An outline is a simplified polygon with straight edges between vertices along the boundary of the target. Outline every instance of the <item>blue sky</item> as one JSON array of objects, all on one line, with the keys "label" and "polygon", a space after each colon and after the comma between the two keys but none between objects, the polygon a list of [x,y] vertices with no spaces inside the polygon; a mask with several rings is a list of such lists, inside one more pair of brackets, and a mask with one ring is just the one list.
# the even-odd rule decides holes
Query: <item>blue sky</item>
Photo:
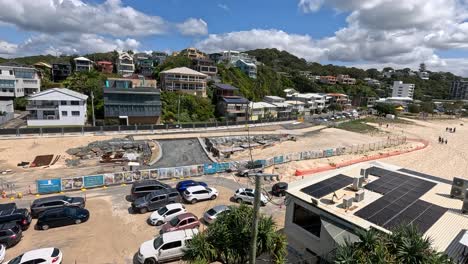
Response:
[{"label": "blue sky", "polygon": [[138,51],[148,51],[153,50],[172,51],[194,46],[206,52],[214,52],[228,49],[245,50],[260,48],[275,48],[286,51],[309,61],[355,66],[364,68],[389,66],[397,68],[409,67],[415,69],[423,61],[431,71],[450,71],[468,77],[468,1],[462,0],[166,0],[0,0],[0,57],[12,57],[42,54],[80,54],[131,49]]}]

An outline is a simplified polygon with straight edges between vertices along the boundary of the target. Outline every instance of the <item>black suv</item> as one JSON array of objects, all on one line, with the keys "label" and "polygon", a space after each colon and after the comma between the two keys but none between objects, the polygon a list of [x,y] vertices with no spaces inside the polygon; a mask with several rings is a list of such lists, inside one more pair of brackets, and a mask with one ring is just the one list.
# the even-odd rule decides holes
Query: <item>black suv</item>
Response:
[{"label": "black suv", "polygon": [[135,212],[145,213],[149,211],[153,211],[158,209],[170,203],[180,203],[181,199],[179,192],[173,188],[163,189],[156,191],[150,193],[143,197],[138,198],[132,202],[132,210]]},{"label": "black suv", "polygon": [[33,218],[37,218],[41,212],[49,209],[58,208],[66,206],[75,206],[83,208],[85,207],[85,202],[84,198],[80,197],[70,197],[63,195],[58,195],[60,196],[55,196],[43,198],[38,199],[34,200],[30,208],[30,211]]},{"label": "black suv", "polygon": [[21,240],[22,236],[22,231],[20,227],[16,224],[12,222],[8,223],[2,224],[0,224],[0,244],[4,244],[7,248],[15,245]]},{"label": "black suv", "polygon": [[22,230],[27,230],[32,220],[32,218],[28,210],[23,208],[19,209],[9,209],[0,211],[0,224],[8,223],[9,222],[13,222],[19,225],[20,226]]},{"label": "black suv", "polygon": [[62,208],[50,209],[42,213],[39,217],[37,223],[37,227],[43,230],[47,230],[51,227],[57,227],[75,224],[79,224],[85,222],[89,219],[89,211],[83,208],[75,207],[60,207]]},{"label": "black suv", "polygon": [[286,193],[287,188],[288,190],[288,183],[284,182],[278,182],[272,186],[272,190],[271,191],[273,195],[278,196],[284,196]]},{"label": "black suv", "polygon": [[138,182],[134,182],[131,189],[131,200],[133,201],[140,197],[146,196],[149,193],[163,189],[167,189],[172,188],[168,185],[160,182],[156,180],[146,180]]}]

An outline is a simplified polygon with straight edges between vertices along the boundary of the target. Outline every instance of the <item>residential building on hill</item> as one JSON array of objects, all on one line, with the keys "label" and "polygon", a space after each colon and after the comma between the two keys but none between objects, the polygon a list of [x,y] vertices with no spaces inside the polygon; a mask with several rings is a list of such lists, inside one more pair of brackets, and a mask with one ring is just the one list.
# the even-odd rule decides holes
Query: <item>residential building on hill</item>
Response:
[{"label": "residential building on hill", "polygon": [[105,84],[103,93],[104,95],[104,115],[107,120],[115,120],[121,125],[158,124],[160,120],[162,105],[160,98],[160,90],[154,87],[143,87],[135,86],[131,79],[109,79]]},{"label": "residential building on hill", "polygon": [[264,96],[263,101],[271,104],[275,106],[276,107],[277,117],[279,118],[283,118],[290,117],[292,112],[293,106],[287,103],[286,103],[284,98],[277,96]]},{"label": "residential building on hill", "polygon": [[152,57],[152,55],[145,53],[138,53],[133,56],[136,68],[136,72],[144,76],[151,76],[153,75],[154,67],[154,61]]},{"label": "residential building on hill", "polygon": [[264,102],[250,102],[249,106],[249,110],[250,120],[259,120],[273,118],[277,118],[276,106],[272,104]]},{"label": "residential building on hill", "polygon": [[215,83],[213,88],[215,97],[218,98],[225,96],[234,96],[238,94],[239,88],[233,86],[229,84],[219,83]]},{"label": "residential building on hill", "polygon": [[177,53],[180,55],[186,56],[192,59],[207,59],[208,57],[205,53],[195,48],[191,47],[184,49]]},{"label": "residential building on hill", "polygon": [[165,61],[168,56],[168,54],[164,52],[157,51],[153,51],[151,54],[151,56],[153,60],[157,65],[161,64]]},{"label": "residential building on hill", "polygon": [[345,108],[351,106],[348,96],[344,94],[338,93],[328,93],[327,95],[331,97],[330,102],[330,104],[335,104],[340,105]]},{"label": "residential building on hill", "polygon": [[217,73],[217,67],[213,61],[209,59],[193,59],[193,62],[192,69],[199,72],[207,75],[211,77],[215,76]]},{"label": "residential building on hill", "polygon": [[392,97],[401,98],[408,98],[413,99],[415,85],[413,84],[405,84],[401,81],[394,81],[392,88]]},{"label": "residential building on hill", "polygon": [[341,84],[349,85],[353,85],[356,84],[356,79],[354,78],[352,78],[348,75],[339,74],[336,79],[337,82]]},{"label": "residential building on hill", "polygon": [[216,63],[220,63],[218,62],[222,61],[223,54],[221,53],[212,53],[208,55],[209,59],[210,59]]},{"label": "residential building on hill", "polygon": [[29,112],[27,123],[28,126],[40,127],[53,126],[84,126],[87,119],[87,100],[88,96],[65,88],[53,88],[28,96],[28,104],[26,108]]},{"label": "residential building on hill", "polygon": [[375,161],[352,165],[335,170],[320,173],[289,184],[286,194],[286,208],[284,233],[287,237],[288,245],[296,251],[303,253],[302,258],[309,263],[333,263],[337,246],[359,241],[358,232],[373,230],[385,233],[391,232],[400,225],[413,224],[423,236],[431,238],[432,247],[439,252],[444,252],[458,263],[467,263],[468,259],[462,237],[467,235],[468,217],[466,217],[466,207],[467,199],[463,199],[464,195],[463,188],[468,183],[462,179],[451,181],[393,165]]},{"label": "residential building on hill", "polygon": [[96,63],[98,71],[105,73],[110,74],[113,72],[113,63],[109,61],[97,61]]},{"label": "residential building on hill", "polygon": [[[125,77],[119,78],[107,78],[106,83],[106,87],[123,88],[142,87],[146,87],[157,88],[157,81],[154,79],[150,77],[146,77],[142,75],[134,74],[130,75],[126,75]],[[128,84],[130,80],[131,86],[126,85]]]},{"label": "residential building on hill", "polygon": [[338,79],[334,76],[320,76],[320,82],[324,84],[327,84],[332,85],[336,84],[337,80]]},{"label": "residential building on hill", "polygon": [[244,121],[248,120],[248,110],[249,100],[241,96],[224,96],[219,99],[217,106],[218,113],[222,116],[224,116],[225,120],[234,121],[238,122],[239,121]]},{"label": "residential building on hill", "polygon": [[422,72],[417,72],[417,76],[418,75],[420,79],[425,80],[429,80],[429,73],[424,71]]},{"label": "residential building on hill", "polygon": [[311,114],[317,113],[321,113],[327,106],[327,95],[323,94],[313,93],[309,93],[303,94],[299,93],[293,89],[285,89],[284,91],[286,94],[286,100],[294,102],[300,102],[304,103],[304,115],[307,116]]},{"label": "residential building on hill", "polygon": [[250,77],[250,78],[255,79],[257,78],[257,67],[255,64],[255,63],[241,59],[237,60],[235,65],[242,71]]},{"label": "residential building on hill", "polygon": [[45,76],[47,78],[51,78],[52,70],[52,65],[49,64],[44,62],[38,62],[34,64],[33,65],[35,69],[37,69],[40,77],[42,80]]},{"label": "residential building on hill", "polygon": [[121,52],[120,54],[119,52],[119,57],[117,59],[117,64],[116,62],[117,69],[117,73],[122,75],[133,74],[135,70],[133,56],[131,55],[126,52]]},{"label": "residential building on hill", "polygon": [[206,97],[206,91],[207,79],[208,75],[196,71],[185,67],[181,67],[159,72],[160,80],[162,89],[166,91],[178,91],[198,96]]},{"label": "residential building on hill", "polygon": [[0,65],[0,99],[8,100],[29,95],[40,92],[41,82],[40,76],[38,71],[34,68],[29,66],[25,66],[14,63],[5,63]]},{"label": "residential building on hill", "polygon": [[453,81],[451,86],[450,89],[450,99],[455,100],[468,100],[468,81],[466,80],[456,80],[458,81]]},{"label": "residential building on hill", "polygon": [[373,79],[369,78],[365,78],[364,81],[366,81],[368,85],[373,86],[379,86],[381,85],[380,81]]},{"label": "residential building on hill", "polygon": [[87,58],[83,57],[76,57],[78,58],[74,58],[75,70],[77,72],[87,71],[91,71],[93,68],[93,62]]},{"label": "residential building on hill", "polygon": [[70,75],[72,70],[71,65],[70,63],[53,63],[52,66],[52,78],[54,82],[59,82],[64,80]]}]

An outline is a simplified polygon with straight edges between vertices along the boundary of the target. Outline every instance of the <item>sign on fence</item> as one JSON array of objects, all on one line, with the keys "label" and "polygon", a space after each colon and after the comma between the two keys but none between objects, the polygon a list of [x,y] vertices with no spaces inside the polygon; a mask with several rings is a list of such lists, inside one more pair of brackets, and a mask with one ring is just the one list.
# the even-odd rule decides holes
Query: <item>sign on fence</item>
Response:
[{"label": "sign on fence", "polygon": [[84,176],[84,187],[88,188],[91,187],[95,187],[104,185],[104,176],[102,175],[93,175],[91,176]]},{"label": "sign on fence", "polygon": [[57,193],[61,191],[61,179],[59,178],[55,179],[51,179],[41,180],[37,180],[37,192],[40,193]]}]

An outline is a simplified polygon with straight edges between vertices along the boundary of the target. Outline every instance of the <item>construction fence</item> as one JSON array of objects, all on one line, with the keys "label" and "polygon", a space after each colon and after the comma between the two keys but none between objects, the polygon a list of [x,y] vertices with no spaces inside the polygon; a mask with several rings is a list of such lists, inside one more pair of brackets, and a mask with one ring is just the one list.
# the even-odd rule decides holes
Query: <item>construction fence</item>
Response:
[{"label": "construction fence", "polygon": [[[205,175],[210,175],[225,172],[230,169],[234,169],[246,167],[249,161],[234,161],[230,162],[225,162],[166,168],[145,169],[133,171],[126,171],[96,175],[81,176],[49,179],[37,180],[36,183],[37,193],[41,194],[56,193],[66,191],[79,190],[85,188],[90,188],[133,183],[137,181],[152,179],[159,180],[180,179]],[[406,137],[389,137],[388,139],[380,142],[317,150],[298,152],[285,154],[260,160],[255,160],[254,164],[264,167],[268,167],[293,161],[317,159],[348,154],[358,154],[387,148],[403,144],[407,141]]]}]

